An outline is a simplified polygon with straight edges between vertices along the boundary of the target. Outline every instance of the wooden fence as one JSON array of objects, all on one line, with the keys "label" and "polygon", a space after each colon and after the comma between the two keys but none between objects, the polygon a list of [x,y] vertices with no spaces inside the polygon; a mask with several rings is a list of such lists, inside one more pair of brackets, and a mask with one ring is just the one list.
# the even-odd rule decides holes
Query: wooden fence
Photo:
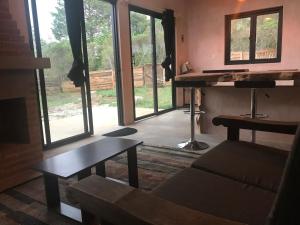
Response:
[{"label": "wooden fence", "polygon": [[[101,71],[96,71],[90,72],[90,86],[92,91],[101,90],[109,90],[115,88],[115,74],[113,70],[105,70]],[[153,85],[152,73],[152,66],[153,65],[149,64],[142,67],[135,67],[133,71],[134,77],[134,86],[136,87],[151,86]],[[161,87],[165,85],[165,81],[163,67],[162,69],[161,65],[157,65],[157,75],[158,87]],[[62,82],[61,87],[62,92],[73,92],[78,91],[74,86],[72,82],[70,81],[66,81]]]},{"label": "wooden fence", "polygon": [[[268,49],[264,50],[256,51],[256,59],[267,59],[276,58],[277,54],[277,51],[274,49]],[[249,60],[249,52],[245,52],[239,51],[241,52],[232,52],[231,55],[231,60]]]}]

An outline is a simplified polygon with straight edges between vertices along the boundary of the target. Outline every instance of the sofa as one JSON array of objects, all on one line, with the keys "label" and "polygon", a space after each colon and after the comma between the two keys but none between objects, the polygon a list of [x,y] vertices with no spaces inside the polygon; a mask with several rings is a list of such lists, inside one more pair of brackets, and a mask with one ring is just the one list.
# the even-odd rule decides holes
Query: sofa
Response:
[{"label": "sofa", "polygon": [[[82,210],[83,221],[85,224],[140,225],[175,225],[179,224],[200,225],[299,225],[298,213],[300,198],[300,157],[297,151],[300,147],[300,127],[298,130],[298,123],[269,121],[227,116],[220,116],[213,119],[213,124],[217,126],[223,126],[227,128],[227,140],[209,151],[194,162],[191,167],[185,169],[166,181],[159,187],[151,193],[147,193],[129,186],[97,176],[91,176],[67,188],[67,194],[70,199],[79,203]],[[275,148],[239,140],[240,129],[264,131],[295,135],[293,147],[290,152]]]}]

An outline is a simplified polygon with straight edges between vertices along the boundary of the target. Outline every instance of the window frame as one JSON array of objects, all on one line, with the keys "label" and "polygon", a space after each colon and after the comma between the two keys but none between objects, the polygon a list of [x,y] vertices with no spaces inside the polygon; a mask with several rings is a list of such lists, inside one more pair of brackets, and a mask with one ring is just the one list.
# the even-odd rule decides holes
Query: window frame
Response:
[{"label": "window frame", "polygon": [[[159,19],[162,20],[162,13],[161,13],[145,8],[131,4],[129,4],[128,7],[129,24],[130,38],[130,53],[132,57],[132,42],[131,19],[131,12],[133,12],[149,16],[151,17],[151,42],[151,46],[153,50],[152,55],[152,61],[153,65],[157,64],[156,59],[156,36],[155,23],[155,19]],[[132,95],[133,103],[134,121],[139,121],[150,117],[157,116],[170,112],[176,109],[176,96],[175,79],[174,77],[171,79],[172,83],[172,108],[166,109],[159,111],[158,100],[158,94],[157,83],[154,81],[153,88],[154,108],[154,112],[143,116],[137,116],[136,114],[135,91],[134,82],[132,84],[132,91],[133,97]],[[132,82],[134,79],[134,74],[133,59],[131,56],[131,74]],[[156,67],[154,66],[152,69],[153,76],[153,80],[157,81],[157,74]],[[174,66],[176,74],[176,60],[173,56],[172,63],[172,67]],[[176,54],[176,46],[175,48],[175,56]]]},{"label": "window frame", "polygon": [[[37,90],[41,89],[41,94],[37,96],[38,103],[42,106],[38,107],[39,111],[40,121],[41,138],[44,150],[48,150],[78,141],[94,135],[94,128],[92,110],[92,105],[90,93],[89,73],[87,48],[86,47],[86,37],[84,13],[84,8],[81,8],[82,17],[81,21],[83,30],[82,39],[83,56],[85,67],[86,82],[85,83],[81,90],[83,106],[84,128],[84,133],[54,141],[51,140],[51,136],[47,96],[44,77],[44,69],[39,70],[40,76],[37,75],[37,71],[35,70],[36,91]],[[120,65],[120,56],[118,20],[117,5],[117,0],[98,0],[100,1],[110,3],[112,6],[112,27],[115,67],[117,101],[118,115],[118,122],[120,126],[124,125],[123,95],[122,78],[122,73]],[[25,8],[26,19],[29,42],[30,47],[36,57],[43,57],[43,52],[41,47],[40,32],[40,28],[36,3],[37,0],[23,0]],[[30,10],[29,2],[31,2],[32,8],[32,13]],[[45,135],[45,141],[43,136],[43,135]]]},{"label": "window frame", "polygon": [[[225,18],[225,65],[251,64],[268,63],[276,63],[281,62],[282,46],[282,40],[283,18],[283,6],[278,6],[280,7],[276,7],[245,12],[234,14],[226,15]],[[257,21],[257,17],[264,15],[273,14],[275,13],[279,13],[278,29],[277,50],[277,57],[270,59],[255,59],[256,51],[256,41]],[[250,18],[250,39],[249,56],[249,60],[231,60],[231,21],[234,19],[242,19],[245,18]]]}]

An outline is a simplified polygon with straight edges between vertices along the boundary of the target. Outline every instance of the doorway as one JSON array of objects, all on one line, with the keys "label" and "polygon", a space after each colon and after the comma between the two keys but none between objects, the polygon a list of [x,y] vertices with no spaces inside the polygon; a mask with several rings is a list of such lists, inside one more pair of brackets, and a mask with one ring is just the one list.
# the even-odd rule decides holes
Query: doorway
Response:
[{"label": "doorway", "polygon": [[95,134],[102,134],[111,130],[119,125],[123,125],[122,102],[122,95],[120,71],[120,66],[118,50],[117,26],[116,1],[98,0],[83,0],[84,8],[86,51],[86,58],[88,62],[89,83],[93,118],[93,126]]},{"label": "doorway", "polygon": [[166,82],[164,71],[161,65],[165,57],[164,31],[162,25],[162,14],[158,13],[131,5],[129,6],[130,22],[131,49],[132,63],[133,97],[134,95],[134,114],[135,120],[140,120],[152,116],[161,114],[169,111],[175,109],[174,98],[174,90],[173,81]]},{"label": "doorway", "polygon": [[51,69],[36,71],[37,85],[39,93],[40,111],[44,145],[46,149],[58,146],[76,141],[94,134],[101,134],[107,131],[107,129],[123,124],[121,91],[117,33],[116,4],[115,0],[82,0],[82,11],[83,37],[82,37],[85,68],[85,73],[86,81],[82,87],[76,88],[67,76],[72,64],[73,59],[67,31],[64,0],[53,0],[49,1],[39,0],[28,0],[27,2],[29,23],[32,24],[30,32],[32,41],[32,47],[36,57],[48,57],[51,61]]}]

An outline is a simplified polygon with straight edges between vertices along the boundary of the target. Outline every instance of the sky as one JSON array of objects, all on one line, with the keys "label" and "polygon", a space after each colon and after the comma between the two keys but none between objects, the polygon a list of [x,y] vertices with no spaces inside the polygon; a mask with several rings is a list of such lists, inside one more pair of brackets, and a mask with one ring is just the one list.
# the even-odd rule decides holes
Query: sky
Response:
[{"label": "sky", "polygon": [[55,41],[55,37],[53,35],[51,30],[53,21],[53,18],[51,14],[53,12],[55,12],[55,8],[57,4],[57,0],[36,0],[37,11],[38,13],[39,26],[41,39],[46,41],[48,42]]}]

